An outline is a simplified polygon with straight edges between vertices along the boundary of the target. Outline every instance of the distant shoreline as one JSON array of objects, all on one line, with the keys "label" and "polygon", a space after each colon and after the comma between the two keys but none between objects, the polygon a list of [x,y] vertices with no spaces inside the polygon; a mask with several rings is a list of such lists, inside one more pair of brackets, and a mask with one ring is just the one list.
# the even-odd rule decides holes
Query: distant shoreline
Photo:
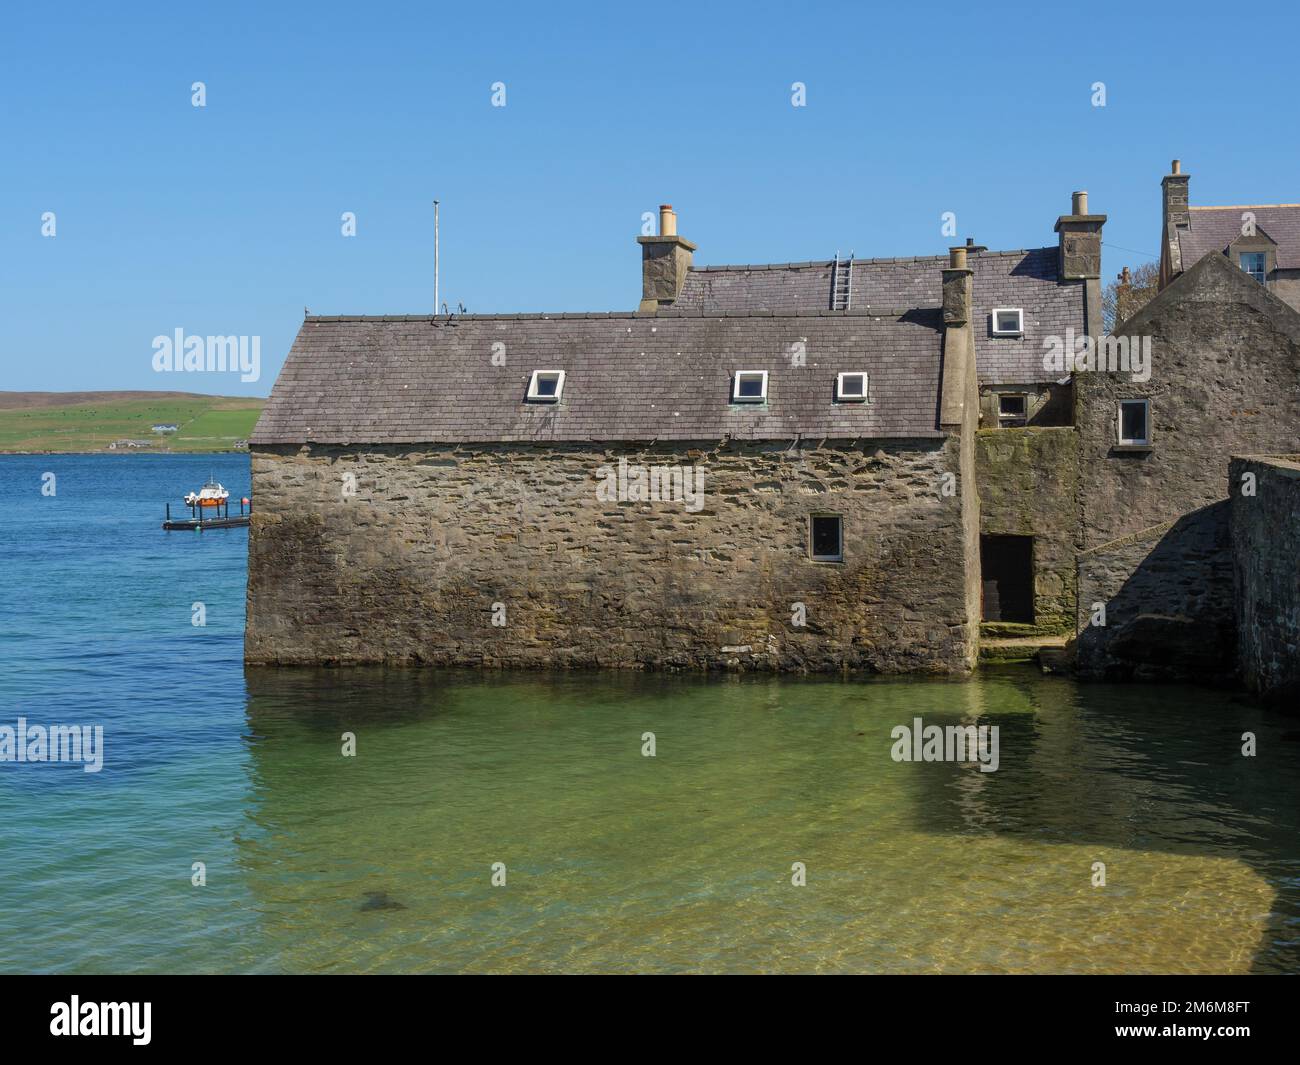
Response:
[{"label": "distant shoreline", "polygon": [[0,454],[161,454],[165,455],[243,453],[266,400],[259,397],[216,396],[181,392],[0,392]]},{"label": "distant shoreline", "polygon": [[135,449],[61,450],[10,450],[0,449],[0,457],[35,456],[100,456],[113,457],[124,456],[189,457],[211,455],[249,455],[249,449],[176,450],[150,449],[140,448]]}]

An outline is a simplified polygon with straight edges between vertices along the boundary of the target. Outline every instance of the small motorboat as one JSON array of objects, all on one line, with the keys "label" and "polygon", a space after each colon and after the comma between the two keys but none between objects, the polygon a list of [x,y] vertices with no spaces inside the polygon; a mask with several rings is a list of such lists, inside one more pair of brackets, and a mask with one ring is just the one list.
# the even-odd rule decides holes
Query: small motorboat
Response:
[{"label": "small motorboat", "polygon": [[204,508],[225,506],[229,498],[229,492],[219,483],[214,480],[210,480],[204,484],[199,492],[191,492],[184,497],[184,501],[187,506]]}]

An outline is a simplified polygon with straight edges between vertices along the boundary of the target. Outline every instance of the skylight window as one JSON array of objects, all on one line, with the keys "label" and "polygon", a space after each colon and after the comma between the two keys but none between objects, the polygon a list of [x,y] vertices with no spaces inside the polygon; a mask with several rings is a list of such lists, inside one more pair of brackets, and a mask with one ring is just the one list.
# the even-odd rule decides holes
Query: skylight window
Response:
[{"label": "skylight window", "polygon": [[867,401],[868,379],[866,372],[846,372],[838,373],[835,398],[837,402],[863,402]]},{"label": "skylight window", "polygon": [[554,403],[560,400],[563,390],[565,378],[565,372],[561,370],[537,370],[532,373],[526,399],[531,402],[548,403]]},{"label": "skylight window", "polygon": [[1019,308],[994,308],[991,313],[992,323],[992,332],[994,336],[1023,336],[1023,310]]},{"label": "skylight window", "polygon": [[739,403],[758,403],[765,402],[767,398],[767,391],[768,371],[737,371],[733,380],[733,390],[732,401]]}]

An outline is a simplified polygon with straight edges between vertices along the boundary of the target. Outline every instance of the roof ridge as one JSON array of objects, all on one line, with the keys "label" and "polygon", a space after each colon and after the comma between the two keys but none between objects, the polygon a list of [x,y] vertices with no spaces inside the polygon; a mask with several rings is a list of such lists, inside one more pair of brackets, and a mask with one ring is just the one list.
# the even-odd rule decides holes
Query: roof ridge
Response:
[{"label": "roof ridge", "polygon": [[1300,203],[1280,203],[1276,204],[1250,204],[1228,205],[1197,205],[1188,207],[1190,211],[1229,210],[1287,208],[1300,208]]},{"label": "roof ridge", "polygon": [[[775,270],[802,267],[824,267],[833,265],[835,260],[799,261],[780,263],[691,265],[691,272],[703,272],[729,270]],[[851,261],[854,265],[882,263],[934,262],[947,261],[949,257],[946,252],[919,256],[876,257],[872,258],[855,257]],[[1041,247],[997,250],[984,250],[972,253],[977,258],[1026,254],[1031,252],[1056,250],[1055,244]],[[849,259],[841,259],[839,263],[849,263]]]},{"label": "roof ridge", "polygon": [[710,319],[846,317],[899,317],[917,310],[936,310],[938,304],[916,307],[874,307],[870,305],[848,309],[813,308],[782,311],[717,311],[706,313],[698,309],[685,307],[669,307],[656,311],[637,311],[474,314],[432,315],[306,315],[303,322],[317,323],[324,322],[424,322],[432,324],[446,324],[461,321],[519,321],[631,319]]}]

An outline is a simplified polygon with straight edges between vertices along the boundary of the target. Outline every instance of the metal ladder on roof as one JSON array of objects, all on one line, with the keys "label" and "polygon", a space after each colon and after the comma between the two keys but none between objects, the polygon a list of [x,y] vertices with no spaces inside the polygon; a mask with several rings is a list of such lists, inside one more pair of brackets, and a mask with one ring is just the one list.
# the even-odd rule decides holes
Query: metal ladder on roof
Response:
[{"label": "metal ladder on roof", "polygon": [[840,259],[837,251],[832,266],[830,309],[835,310],[847,310],[851,308],[852,292],[852,276],[853,252],[846,261]]}]

